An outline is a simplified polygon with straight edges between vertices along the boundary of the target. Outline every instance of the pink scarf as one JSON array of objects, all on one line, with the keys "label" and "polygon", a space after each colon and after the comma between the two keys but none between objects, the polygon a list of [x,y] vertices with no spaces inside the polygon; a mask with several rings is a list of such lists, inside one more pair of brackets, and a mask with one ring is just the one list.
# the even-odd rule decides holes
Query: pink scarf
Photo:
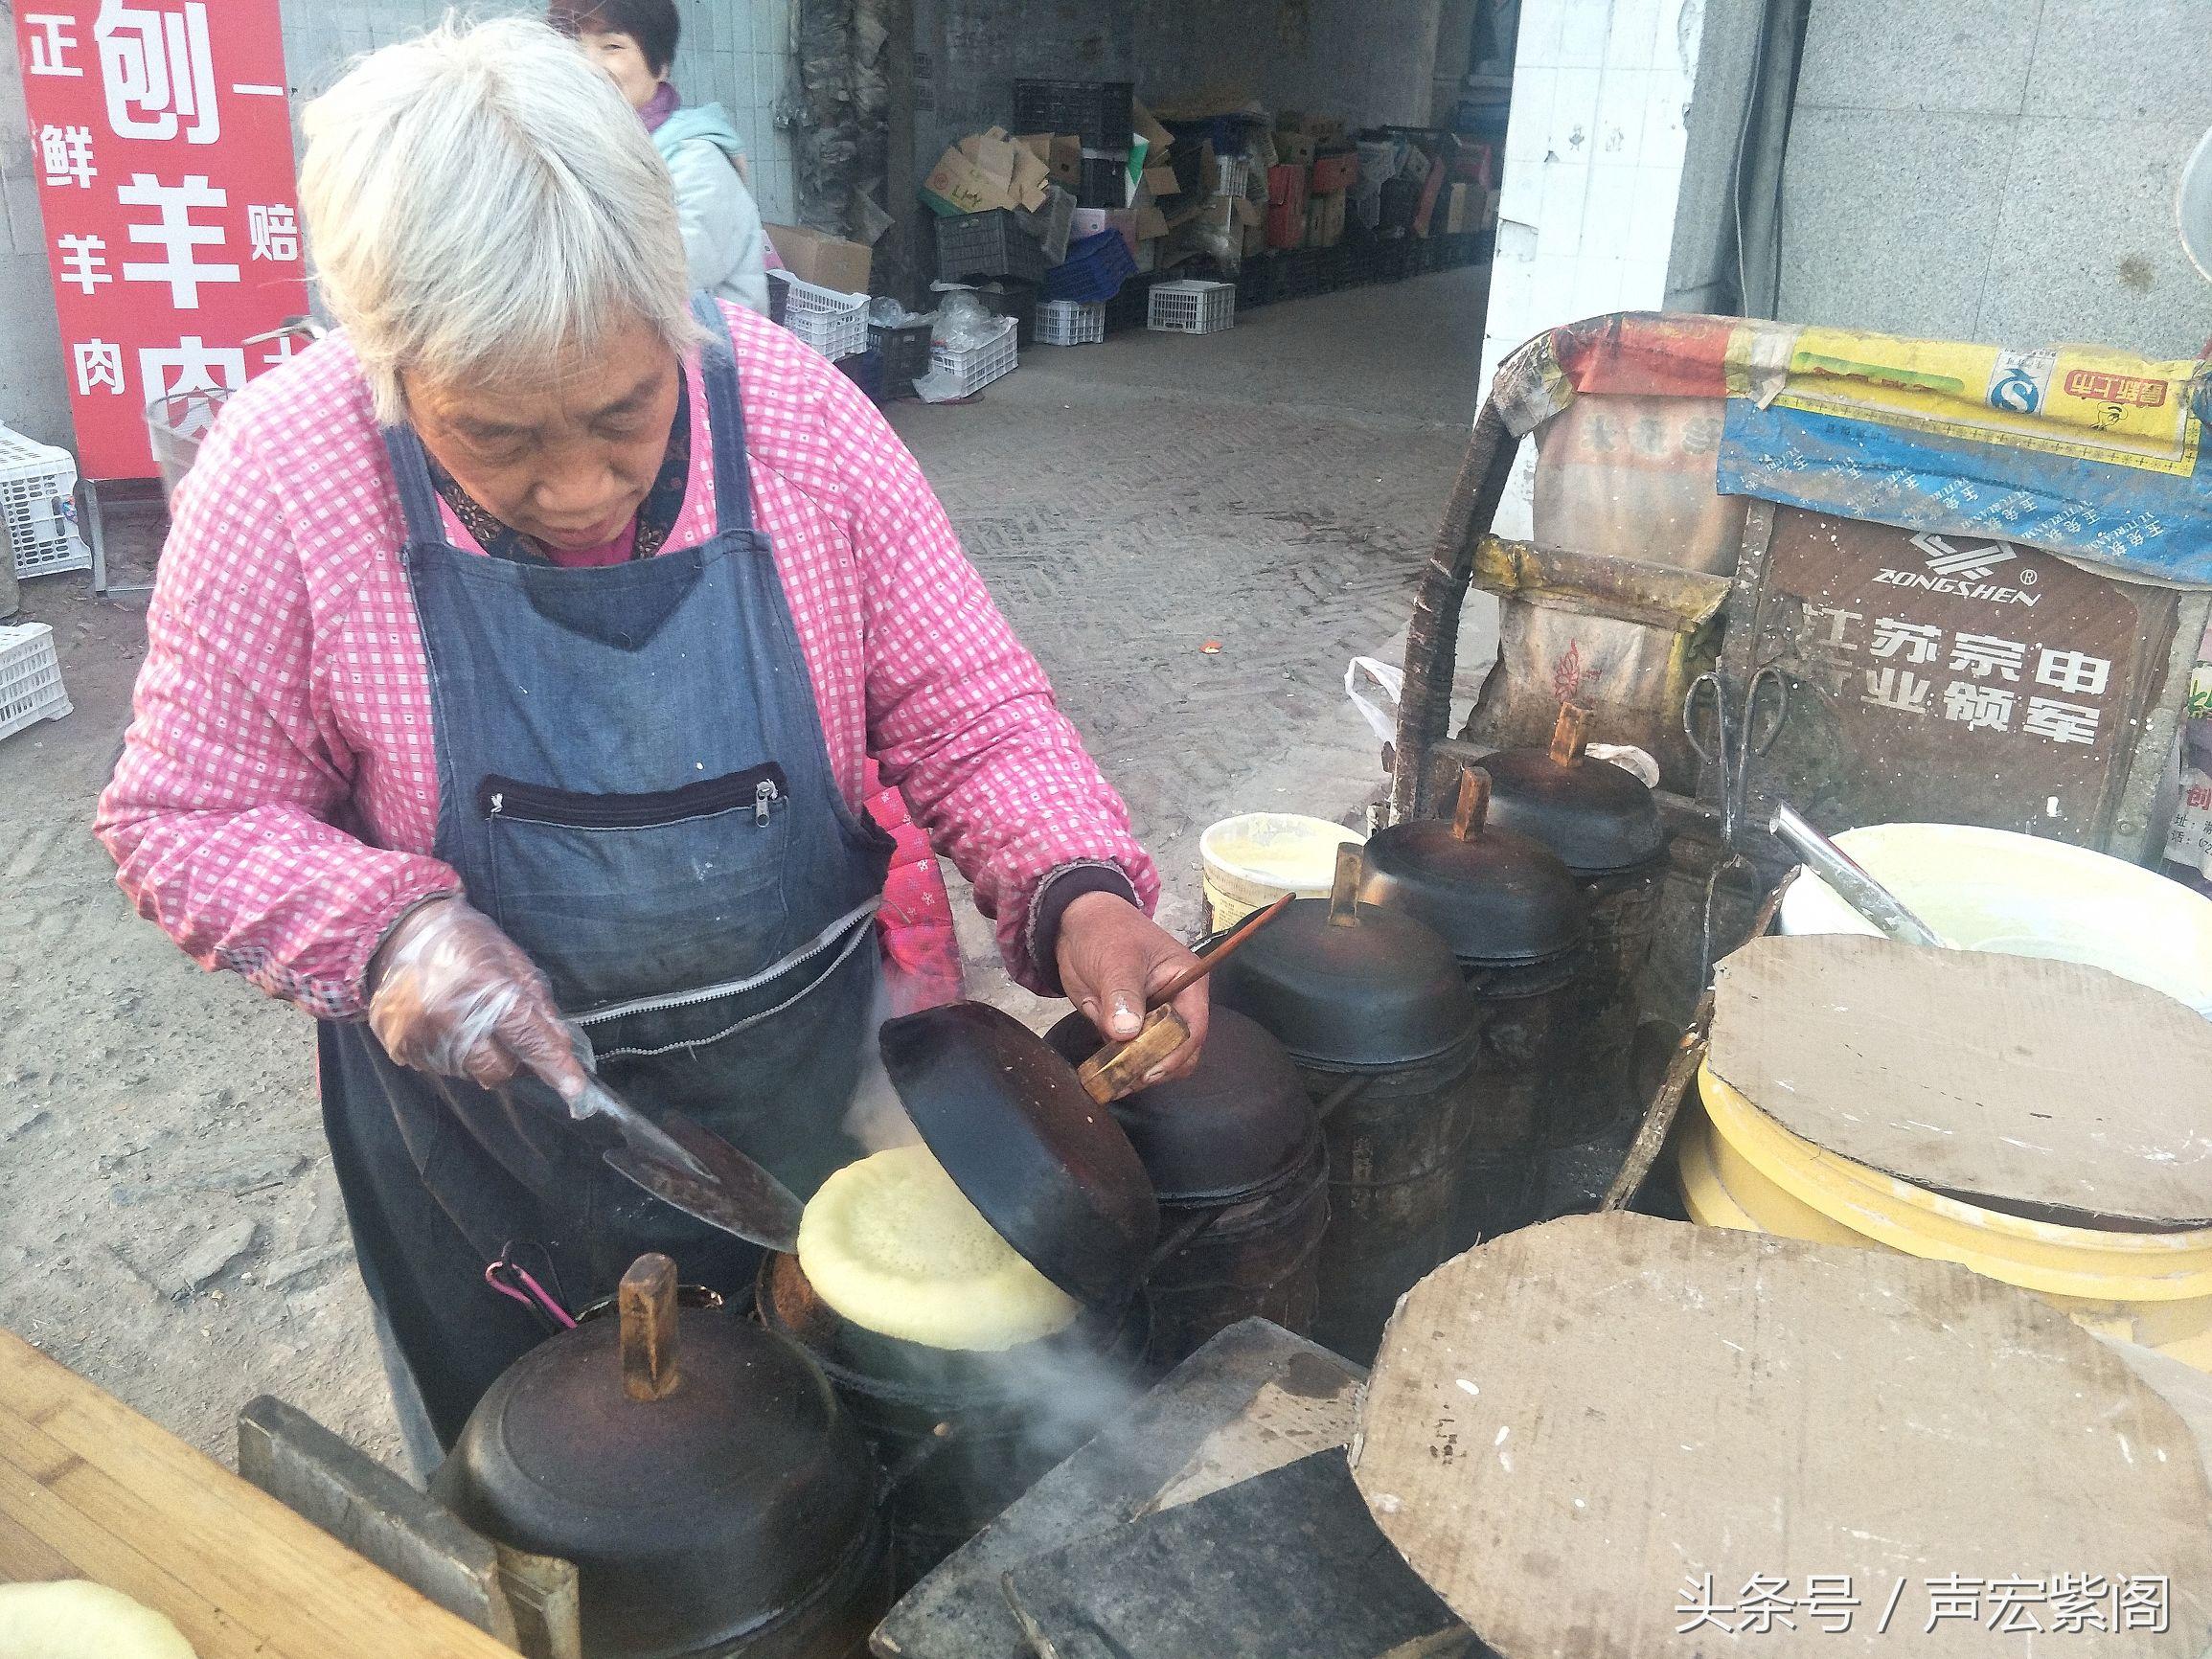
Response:
[{"label": "pink scarf", "polygon": [[680,105],[680,97],[673,82],[664,80],[656,88],[651,98],[638,112],[649,131],[656,131]]}]

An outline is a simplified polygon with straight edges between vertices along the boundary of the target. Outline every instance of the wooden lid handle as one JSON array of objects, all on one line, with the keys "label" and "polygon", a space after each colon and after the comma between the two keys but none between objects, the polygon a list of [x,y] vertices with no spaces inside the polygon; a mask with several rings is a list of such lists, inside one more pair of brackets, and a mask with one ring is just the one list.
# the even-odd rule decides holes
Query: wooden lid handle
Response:
[{"label": "wooden lid handle", "polygon": [[1353,926],[1357,924],[1357,891],[1363,872],[1363,848],[1357,842],[1345,842],[1338,845],[1335,870],[1329,906],[1328,923],[1336,926]]},{"label": "wooden lid handle", "polygon": [[677,1285],[674,1262],[665,1255],[653,1253],[639,1257],[626,1272],[619,1284],[618,1306],[625,1393],[632,1399],[649,1401],[664,1398],[678,1386],[677,1351]]},{"label": "wooden lid handle", "polygon": [[1101,1105],[1108,1103],[1141,1088],[1152,1071],[1179,1050],[1190,1039],[1190,1029],[1176,1011],[1165,1006],[1152,1009],[1138,1035],[1124,1042],[1107,1044],[1079,1068],[1078,1077],[1087,1095]]},{"label": "wooden lid handle", "polygon": [[1591,712],[1587,707],[1567,702],[1562,704],[1550,743],[1550,758],[1560,765],[1572,765],[1581,761],[1586,743]]},{"label": "wooden lid handle", "polygon": [[1479,833],[1485,825],[1492,796],[1492,780],[1486,769],[1471,766],[1463,769],[1451,830],[1456,839],[1465,841]]}]

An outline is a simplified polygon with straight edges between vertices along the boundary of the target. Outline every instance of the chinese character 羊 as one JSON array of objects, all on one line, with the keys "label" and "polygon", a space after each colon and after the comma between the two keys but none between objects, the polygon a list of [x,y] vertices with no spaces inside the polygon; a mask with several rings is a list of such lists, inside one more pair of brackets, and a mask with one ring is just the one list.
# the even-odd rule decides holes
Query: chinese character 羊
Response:
[{"label": "chinese character \u7f8a", "polygon": [[78,186],[88,190],[97,173],[92,155],[92,136],[89,128],[81,125],[61,126],[48,124],[39,128],[38,140],[44,182],[51,187]]},{"label": "chinese character \u7f8a", "polygon": [[118,201],[125,205],[156,207],[160,214],[159,223],[132,223],[127,227],[130,241],[162,245],[167,256],[159,261],[125,261],[121,270],[127,281],[170,284],[172,303],[177,308],[198,308],[200,284],[239,282],[239,265],[230,262],[198,262],[194,250],[200,247],[220,248],[227,237],[221,225],[194,224],[191,216],[194,208],[221,208],[227,201],[227,192],[212,188],[206,174],[188,174],[175,186],[164,185],[153,174],[134,173],[130,184],[117,191]]},{"label": "chinese character \u7f8a", "polygon": [[205,0],[187,0],[173,10],[122,4],[122,0],[103,0],[94,30],[99,48],[110,128],[120,137],[171,141],[182,129],[189,144],[215,144],[221,134]]},{"label": "chinese character \u7f8a", "polygon": [[82,293],[90,296],[103,284],[113,284],[115,275],[106,268],[104,238],[96,236],[63,235],[56,238],[57,249],[61,250],[59,282],[77,284]]}]

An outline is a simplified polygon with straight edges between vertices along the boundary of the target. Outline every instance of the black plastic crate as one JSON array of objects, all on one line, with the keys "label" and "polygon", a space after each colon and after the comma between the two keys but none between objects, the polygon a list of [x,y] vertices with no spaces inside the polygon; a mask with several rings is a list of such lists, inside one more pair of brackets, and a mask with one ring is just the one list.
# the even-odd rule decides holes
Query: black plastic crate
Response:
[{"label": "black plastic crate", "polygon": [[887,400],[887,380],[884,357],[878,350],[872,348],[867,351],[838,359],[836,366],[874,402],[880,404]]},{"label": "black plastic crate", "polygon": [[1416,273],[1415,253],[1417,239],[1403,238],[1380,242],[1376,256],[1376,280],[1387,283],[1402,281]]},{"label": "black plastic crate", "polygon": [[1301,248],[1283,252],[1277,257],[1279,266],[1277,275],[1278,298],[1285,300],[1311,297],[1320,292],[1317,259],[1321,249]]},{"label": "black plastic crate", "polygon": [[1329,292],[1344,287],[1350,280],[1351,250],[1342,243],[1335,246],[1311,250],[1314,257],[1314,274],[1318,291]]},{"label": "black plastic crate", "polygon": [[932,324],[925,320],[893,327],[871,324],[869,333],[871,350],[881,354],[884,384],[895,395],[901,395],[912,381],[929,373]]},{"label": "black plastic crate", "polygon": [[1240,313],[1273,302],[1282,295],[1284,259],[1278,254],[1265,254],[1243,260],[1237,274],[1237,308]]},{"label": "black plastic crate", "polygon": [[974,215],[936,219],[937,275],[942,281],[964,282],[981,278],[1007,277],[1034,283],[1042,279],[1047,266],[1043,249],[1012,211],[1000,209]]},{"label": "black plastic crate", "polygon": [[1128,150],[1086,153],[1082,157],[1077,201],[1078,206],[1085,208],[1122,209],[1128,205]]},{"label": "black plastic crate", "polygon": [[1106,330],[1109,336],[1115,333],[1146,328],[1149,316],[1151,288],[1158,279],[1154,274],[1145,273],[1129,278],[1112,297],[1106,301]]},{"label": "black plastic crate", "polygon": [[1410,231],[1418,213],[1425,186],[1421,181],[1401,177],[1384,181],[1380,190],[1380,228],[1384,231]]},{"label": "black plastic crate", "polygon": [[995,279],[973,285],[973,290],[994,317],[1015,317],[1017,322],[1017,348],[1025,350],[1034,345],[1038,311],[1038,286],[1034,283]]},{"label": "black plastic crate", "polygon": [[1085,148],[1127,150],[1133,128],[1134,83],[1020,79],[1014,83],[1015,131],[1021,133],[1075,134]]}]

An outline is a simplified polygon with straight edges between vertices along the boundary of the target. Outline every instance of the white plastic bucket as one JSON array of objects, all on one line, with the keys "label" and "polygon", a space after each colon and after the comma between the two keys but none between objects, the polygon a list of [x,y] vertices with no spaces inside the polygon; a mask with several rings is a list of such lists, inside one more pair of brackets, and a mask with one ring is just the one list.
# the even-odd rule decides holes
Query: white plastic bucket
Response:
[{"label": "white plastic bucket", "polygon": [[[1847,830],[1835,840],[1954,947],[2085,963],[2162,991],[2212,1019],[2212,900],[2160,875],[2112,856],[2062,843],[1987,828],[1936,824],[1886,824]],[[1791,884],[1779,910],[1784,934],[1877,933],[1824,882],[1807,871]]]},{"label": "white plastic bucket", "polygon": [[1346,842],[1362,843],[1361,832],[1311,815],[1262,812],[1239,815],[1213,824],[1201,833],[1202,885],[1211,930],[1224,929],[1288,891],[1301,897],[1326,897],[1334,884],[1337,847]]}]

